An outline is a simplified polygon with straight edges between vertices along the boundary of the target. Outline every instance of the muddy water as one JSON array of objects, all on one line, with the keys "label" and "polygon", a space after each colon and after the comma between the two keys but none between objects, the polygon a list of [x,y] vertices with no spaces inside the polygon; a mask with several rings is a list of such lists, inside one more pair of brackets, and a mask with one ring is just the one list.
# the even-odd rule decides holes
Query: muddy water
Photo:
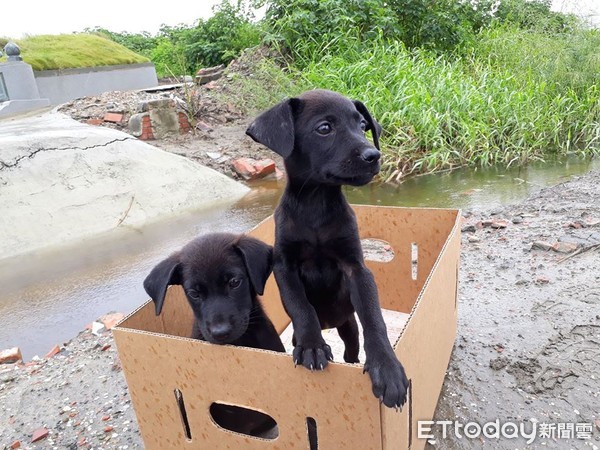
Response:
[{"label": "muddy water", "polygon": [[[206,232],[219,231],[241,232],[250,228],[273,212],[283,187],[283,183],[258,183],[243,201],[230,208],[218,208],[177,218],[125,234],[116,239],[87,242],[55,252],[36,255],[0,262],[0,349],[19,345],[26,360],[37,354],[43,356],[54,344],[65,342],[78,333],[89,322],[109,311],[129,312],[148,298],[142,288],[142,280],[154,264],[195,236]],[[600,166],[600,160],[585,161],[573,159],[559,162],[531,165],[526,168],[473,170],[461,170],[450,173],[412,178],[398,186],[372,184],[366,187],[345,189],[349,200],[354,203],[382,205],[476,208],[488,208],[522,200],[533,190],[562,181]]]}]

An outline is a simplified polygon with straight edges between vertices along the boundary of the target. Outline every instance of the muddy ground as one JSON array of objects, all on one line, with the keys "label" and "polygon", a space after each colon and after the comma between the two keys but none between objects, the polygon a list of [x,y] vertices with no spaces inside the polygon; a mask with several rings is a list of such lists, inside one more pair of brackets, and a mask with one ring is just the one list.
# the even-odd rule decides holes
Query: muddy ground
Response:
[{"label": "muddy ground", "polygon": [[[540,191],[522,203],[491,211],[472,211],[465,213],[460,279],[459,323],[457,340],[436,414],[436,420],[476,421],[481,425],[489,421],[512,422],[530,427],[534,424],[583,423],[593,425],[591,439],[561,439],[555,430],[555,438],[538,438],[531,446],[518,439],[456,438],[453,433],[444,439],[441,427],[436,428],[430,444],[433,448],[457,449],[483,448],[518,449],[531,448],[600,448],[600,251],[592,246],[600,243],[600,192],[599,173],[595,172]],[[57,356],[20,365],[4,365],[0,369],[0,448],[19,440],[22,448],[63,448],[126,449],[143,448],[135,418],[110,331],[97,336],[86,330],[65,345]],[[590,249],[565,259],[572,254],[531,248],[535,241],[573,243],[580,249]],[[32,434],[38,428],[46,428],[50,434],[41,441],[31,444]],[[481,222],[492,218],[500,225],[505,218],[506,228],[481,227]]]}]

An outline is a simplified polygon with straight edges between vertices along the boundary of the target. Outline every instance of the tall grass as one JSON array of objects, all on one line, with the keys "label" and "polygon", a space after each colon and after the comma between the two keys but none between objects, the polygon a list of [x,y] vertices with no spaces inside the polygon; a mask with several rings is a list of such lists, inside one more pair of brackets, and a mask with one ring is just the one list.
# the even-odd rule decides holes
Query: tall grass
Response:
[{"label": "tall grass", "polygon": [[315,48],[302,50],[299,54],[312,56],[296,62],[303,69],[292,73],[297,80],[292,87],[283,83],[269,85],[269,98],[291,95],[305,88],[325,88],[335,90],[365,103],[384,128],[383,147],[384,154],[383,175],[386,180],[398,180],[411,173],[433,172],[468,165],[513,165],[541,159],[551,154],[591,154],[600,152],[600,62],[595,48],[600,48],[599,35],[594,32],[584,32],[563,41],[538,33],[502,29],[483,34],[476,49],[461,56],[436,54],[420,49],[407,50],[402,43],[387,41],[382,37],[365,45],[355,40],[349,35],[323,43],[310,42],[304,44]]}]

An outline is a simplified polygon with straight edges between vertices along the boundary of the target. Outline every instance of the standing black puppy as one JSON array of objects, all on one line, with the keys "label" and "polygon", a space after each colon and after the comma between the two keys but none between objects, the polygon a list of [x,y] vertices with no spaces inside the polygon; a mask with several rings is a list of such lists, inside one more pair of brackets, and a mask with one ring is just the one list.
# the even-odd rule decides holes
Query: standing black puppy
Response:
[{"label": "standing black puppy", "polygon": [[[321,329],[336,327],[345,345],[345,362],[358,363],[359,344],[358,329],[354,314],[356,310],[364,330],[366,361],[364,367],[371,377],[373,392],[387,407],[401,407],[405,402],[408,383],[404,370],[394,353],[388,338],[378,299],[377,289],[372,274],[365,265],[355,215],[342,193],[341,185],[361,186],[370,182],[380,169],[379,137],[381,128],[361,102],[352,101],[332,91],[314,90],[282,102],[259,116],[245,132],[255,140],[283,156],[288,178],[287,186],[275,213],[276,232],[274,252],[274,273],[286,311],[292,320],[294,329],[294,361],[310,369],[323,369],[332,358],[331,350],[322,337]],[[375,147],[364,136],[369,129],[372,133]]]}]

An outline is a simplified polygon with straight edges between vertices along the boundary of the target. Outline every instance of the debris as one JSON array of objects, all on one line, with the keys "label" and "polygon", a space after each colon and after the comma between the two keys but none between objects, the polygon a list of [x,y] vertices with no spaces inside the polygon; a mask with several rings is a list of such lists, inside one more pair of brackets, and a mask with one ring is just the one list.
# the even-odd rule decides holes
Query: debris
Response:
[{"label": "debris", "polygon": [[106,331],[106,329],[103,323],[95,321],[95,322],[92,323],[92,334],[96,335],[97,336],[101,336],[102,332]]},{"label": "debris", "polygon": [[268,159],[266,159],[259,161],[249,158],[240,158],[233,161],[232,165],[237,174],[245,180],[254,180],[262,178],[270,174],[275,172],[275,161]]},{"label": "debris", "polygon": [[543,250],[547,251],[553,249],[553,245],[544,241],[534,241],[531,247],[532,250],[540,249],[538,250]]},{"label": "debris", "polygon": [[106,122],[116,123],[120,123],[123,121],[124,115],[119,113],[116,113],[110,112],[105,114],[103,120]]},{"label": "debris", "polygon": [[17,362],[22,360],[22,355],[21,351],[19,347],[14,347],[0,351],[0,364],[13,363]]},{"label": "debris", "polygon": [[494,219],[491,224],[491,228],[498,229],[500,229],[507,228],[507,227],[509,223],[507,220],[503,219]]},{"label": "debris", "polygon": [[578,248],[578,245],[573,243],[561,242],[560,241],[555,243],[552,247],[552,248],[555,252],[562,253],[570,253],[574,251]]},{"label": "debris", "polygon": [[46,359],[50,358],[58,354],[61,350],[59,345],[55,345],[45,356]]},{"label": "debris", "polygon": [[34,443],[46,438],[48,436],[49,432],[46,428],[39,428],[33,432],[31,442]]}]

